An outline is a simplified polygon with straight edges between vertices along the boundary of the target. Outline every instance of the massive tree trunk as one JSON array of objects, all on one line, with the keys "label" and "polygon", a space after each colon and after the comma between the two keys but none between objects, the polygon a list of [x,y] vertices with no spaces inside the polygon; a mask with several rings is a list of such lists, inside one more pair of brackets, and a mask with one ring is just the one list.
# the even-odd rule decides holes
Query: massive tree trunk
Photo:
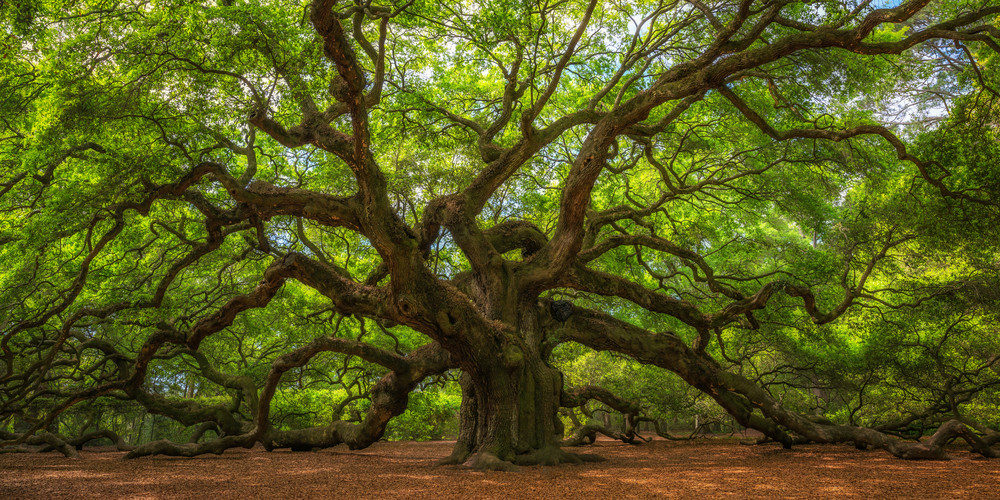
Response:
[{"label": "massive tree trunk", "polygon": [[593,457],[565,452],[560,449],[564,429],[558,415],[563,389],[562,374],[547,363],[542,343],[544,338],[537,316],[538,308],[521,303],[516,307],[498,309],[511,323],[520,326],[516,331],[497,336],[490,349],[481,349],[460,365],[463,371],[460,381],[462,396],[458,438],[453,452],[444,463],[464,463],[475,468],[510,469],[516,464],[526,465],[577,462]]},{"label": "massive tree trunk", "polygon": [[559,374],[536,359],[511,366],[501,363],[480,372],[468,375],[463,394],[463,405],[469,410],[462,412],[460,425],[463,436],[457,443],[452,458],[455,462],[468,460],[474,467],[503,468],[498,462],[523,462],[527,455],[556,446],[561,436],[561,428],[557,428],[556,412],[558,408]]}]

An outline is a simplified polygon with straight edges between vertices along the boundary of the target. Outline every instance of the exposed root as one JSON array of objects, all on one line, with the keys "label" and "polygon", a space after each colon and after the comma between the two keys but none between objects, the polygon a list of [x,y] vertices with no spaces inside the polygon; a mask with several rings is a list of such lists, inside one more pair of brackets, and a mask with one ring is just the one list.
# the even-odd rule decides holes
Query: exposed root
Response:
[{"label": "exposed root", "polygon": [[650,440],[641,436],[634,431],[634,427],[623,432],[600,424],[586,424],[576,429],[570,437],[562,441],[562,446],[581,446],[595,443],[598,433],[613,439],[619,440],[625,443],[634,444],[638,444],[636,441],[646,442]]},{"label": "exposed root", "polygon": [[794,436],[790,437],[790,441],[784,442],[780,442],[768,436],[764,436],[757,439],[741,440],[739,444],[753,446],[774,443],[781,444],[783,449],[791,449],[791,445],[797,445],[808,444],[812,442],[811,440],[798,436]]},{"label": "exposed root", "polygon": [[900,458],[909,459],[920,459],[945,460],[949,458],[945,451],[945,445],[955,439],[962,439],[971,447],[973,452],[978,453],[987,458],[994,458],[998,457],[998,452],[992,448],[990,442],[977,435],[970,427],[958,420],[950,420],[942,425],[926,442],[914,443],[905,443],[897,441],[885,447],[890,453]]},{"label": "exposed root", "polygon": [[250,435],[227,436],[202,443],[177,443],[167,440],[160,440],[147,443],[137,447],[123,457],[129,459],[152,455],[159,455],[191,457],[210,453],[219,455],[228,449],[241,446],[247,448],[251,448],[256,441],[251,433]]},{"label": "exposed root", "polygon": [[100,429],[67,441],[79,451],[83,446],[91,441],[101,439],[107,439],[113,443],[117,450],[122,451],[130,451],[136,448],[125,443],[121,436],[109,429]]},{"label": "exposed root", "polygon": [[197,425],[192,435],[187,442],[192,443],[196,443],[201,440],[201,439],[207,431],[212,430],[219,437],[223,436],[224,434],[219,428],[216,422],[208,421]]},{"label": "exposed root", "polygon": [[[52,434],[53,437],[43,438],[45,444],[36,451],[43,453],[51,451],[60,451],[64,443],[69,445],[79,451],[83,449],[84,445],[92,441],[102,439],[108,439],[113,443],[118,451],[130,451],[134,449],[134,446],[127,445],[121,437],[116,433],[108,429],[101,429],[71,439],[58,434]],[[36,444],[40,442],[36,436],[28,439],[29,443]]]},{"label": "exposed root", "polygon": [[[5,439],[13,441],[20,441],[24,444],[31,445],[40,445],[44,451],[58,451],[68,458],[78,458],[79,456],[76,448],[54,433],[46,432],[42,432],[25,438],[11,433],[3,432],[0,436]],[[16,446],[10,448],[16,450],[24,449]]]},{"label": "exposed root", "polygon": [[472,455],[464,464],[466,466],[475,470],[508,471],[515,471],[520,470],[518,466],[511,462],[505,461],[501,459],[494,454],[489,452],[479,452]]},{"label": "exposed root", "polygon": [[515,456],[513,462],[518,465],[555,465],[567,463],[574,464],[603,461],[604,458],[596,455],[567,452],[556,446],[551,446],[532,451],[532,452]]},{"label": "exposed root", "polygon": [[[988,458],[994,458],[1000,455],[992,446],[997,442],[992,434],[982,437],[966,424],[958,420],[948,420],[931,436],[923,441],[907,442],[886,433],[870,428],[821,424],[803,425],[801,420],[790,420],[786,420],[800,426],[796,429],[807,435],[795,436],[794,444],[817,443],[849,443],[859,450],[874,448],[885,450],[898,458],[909,460],[949,460],[945,446],[952,441],[960,439],[966,442],[973,452]],[[770,439],[764,438],[750,444],[760,444],[772,442]]]},{"label": "exposed root", "polygon": [[6,447],[0,447],[0,454],[25,453],[31,453],[35,451],[23,446],[8,446]]},{"label": "exposed root", "polygon": [[466,462],[469,457],[470,457],[471,453],[467,450],[455,449],[450,455],[436,462],[437,465],[460,465]]}]

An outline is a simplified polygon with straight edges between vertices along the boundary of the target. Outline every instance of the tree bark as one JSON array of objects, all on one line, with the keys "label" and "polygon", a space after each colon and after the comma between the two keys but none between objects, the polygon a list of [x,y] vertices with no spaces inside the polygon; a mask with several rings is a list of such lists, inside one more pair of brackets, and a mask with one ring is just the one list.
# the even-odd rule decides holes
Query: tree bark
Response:
[{"label": "tree bark", "polygon": [[519,465],[574,463],[597,458],[561,451],[564,428],[558,415],[563,389],[562,373],[548,365],[542,346],[542,336],[537,315],[537,308],[519,304],[513,307],[493,308],[505,314],[515,314],[505,323],[520,325],[519,331],[497,335],[490,352],[480,352],[460,364],[463,374],[460,380],[463,398],[460,411],[459,434],[453,452],[444,462],[465,465],[479,469],[510,470]]}]

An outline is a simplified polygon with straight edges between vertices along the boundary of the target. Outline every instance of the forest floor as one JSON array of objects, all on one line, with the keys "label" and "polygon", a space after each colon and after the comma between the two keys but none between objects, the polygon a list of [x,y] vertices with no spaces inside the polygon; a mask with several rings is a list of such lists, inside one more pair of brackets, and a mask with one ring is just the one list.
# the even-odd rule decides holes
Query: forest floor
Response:
[{"label": "forest floor", "polygon": [[683,442],[657,440],[640,446],[605,440],[578,449],[606,457],[606,462],[550,467],[525,467],[516,472],[477,472],[452,466],[437,466],[434,462],[450,453],[451,442],[380,442],[364,450],[350,451],[343,447],[313,452],[231,450],[222,455],[191,458],[149,457],[125,461],[121,452],[85,449],[79,459],[67,459],[56,453],[0,455],[0,498],[315,498],[549,498],[675,497],[688,498],[746,497],[828,498],[835,497],[916,498],[1000,498],[1000,460],[984,460],[957,448],[949,461],[910,462],[897,459],[882,451],[859,451],[850,446],[808,445],[785,451],[775,444],[748,446],[729,440],[700,440]]}]

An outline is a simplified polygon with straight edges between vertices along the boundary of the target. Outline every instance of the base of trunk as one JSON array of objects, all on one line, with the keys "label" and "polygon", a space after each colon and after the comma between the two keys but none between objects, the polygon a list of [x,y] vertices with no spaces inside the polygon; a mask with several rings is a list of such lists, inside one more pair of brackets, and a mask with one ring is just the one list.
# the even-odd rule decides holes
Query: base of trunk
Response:
[{"label": "base of trunk", "polygon": [[561,373],[545,364],[535,352],[518,358],[520,362],[513,366],[500,364],[463,372],[460,382],[462,389],[462,404],[459,414],[459,434],[452,454],[439,463],[445,464],[462,465],[481,470],[511,470],[520,465],[550,465],[600,460],[598,457],[567,452],[560,448],[563,436],[563,426],[558,415],[563,382]]},{"label": "base of trunk", "polygon": [[558,447],[553,446],[539,449],[528,453],[516,455],[509,461],[503,460],[491,452],[480,452],[468,455],[465,459],[460,459],[454,454],[438,463],[444,465],[461,465],[476,470],[511,471],[519,470],[519,466],[574,464],[581,464],[587,462],[598,462],[606,460],[598,455],[568,452]]}]

